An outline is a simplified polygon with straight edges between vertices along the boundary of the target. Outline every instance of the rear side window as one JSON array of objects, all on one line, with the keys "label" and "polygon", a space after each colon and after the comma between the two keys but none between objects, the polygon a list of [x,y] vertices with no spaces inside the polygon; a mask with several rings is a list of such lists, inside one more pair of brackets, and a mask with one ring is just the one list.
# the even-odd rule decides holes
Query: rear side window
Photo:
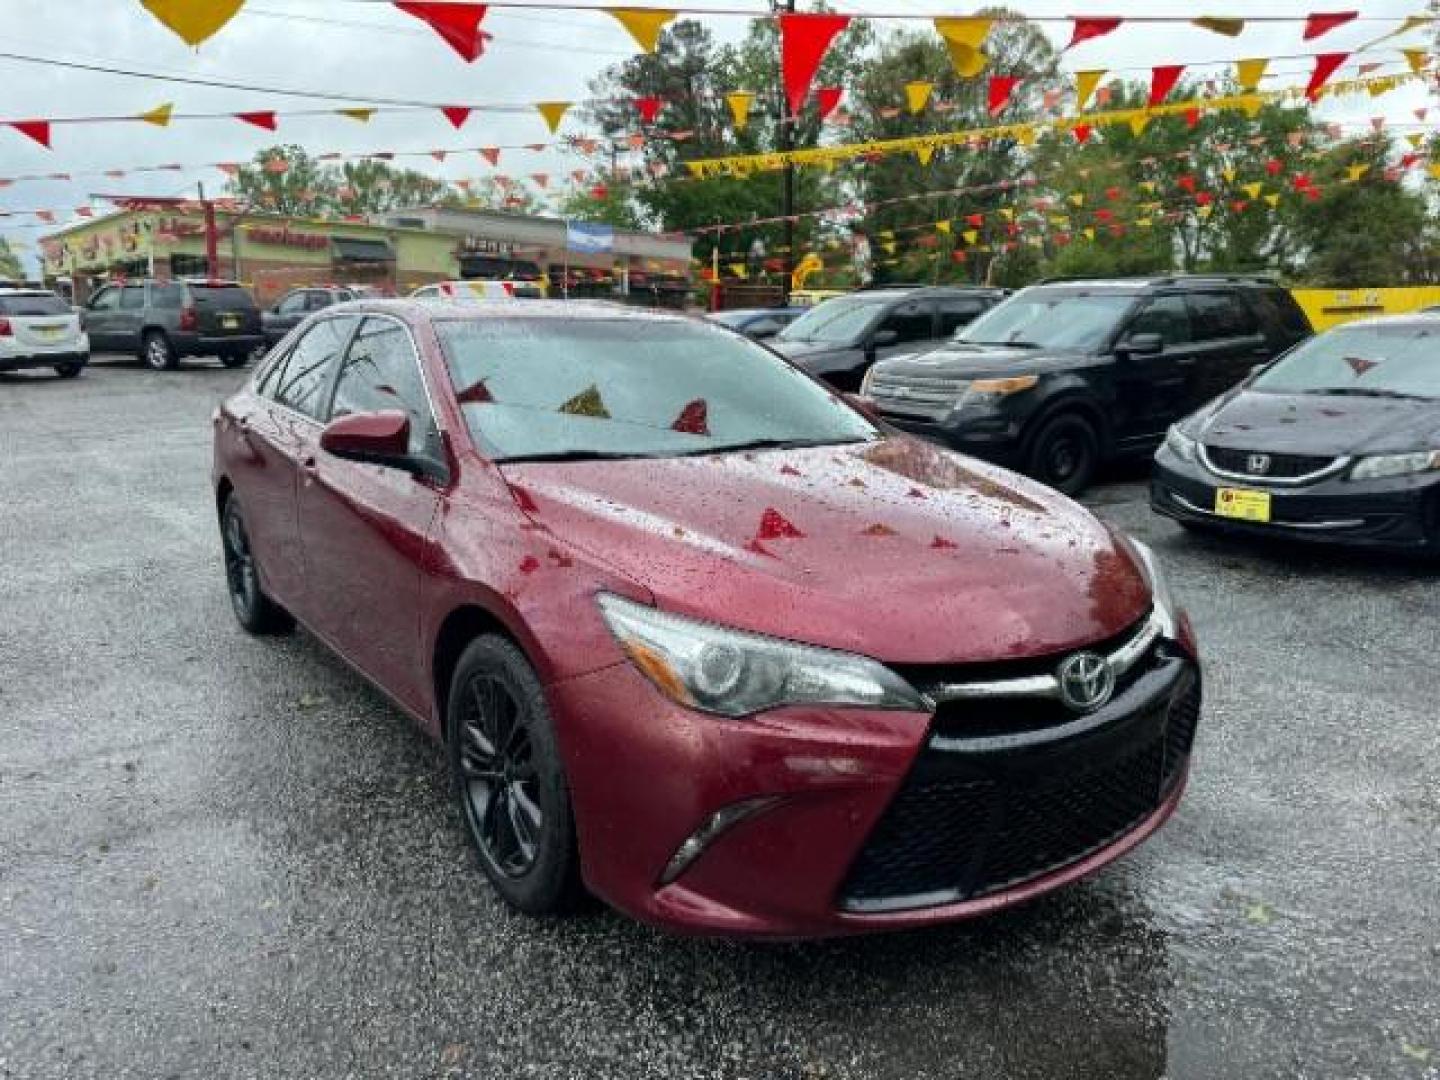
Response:
[{"label": "rear side window", "polygon": [[119,306],[123,309],[131,310],[144,308],[146,295],[145,286],[126,286],[122,289]]},{"label": "rear side window", "polygon": [[898,335],[898,343],[927,340],[933,336],[932,311],[929,304],[921,301],[909,301],[901,304],[885,316],[879,328],[881,330],[894,330]]},{"label": "rear side window", "polygon": [[182,306],[183,298],[183,287],[178,283],[171,283],[152,285],[152,305],[157,308],[166,309],[177,309]]},{"label": "rear side window", "polygon": [[399,324],[386,319],[368,318],[363,324],[340,368],[330,414],[331,418],[354,413],[399,409],[409,414],[411,426],[410,453],[438,459],[438,435],[418,366],[418,360],[409,331]]},{"label": "rear side window", "polygon": [[1258,323],[1252,311],[1236,293],[1232,292],[1201,293],[1188,295],[1194,337],[1195,341],[1203,341],[1250,336],[1258,333]]},{"label": "rear side window", "polygon": [[978,299],[942,299],[939,303],[939,335],[946,338],[969,324],[986,309],[985,303]]},{"label": "rear side window", "polygon": [[31,316],[52,316],[69,314],[70,310],[69,306],[57,296],[37,295],[29,295],[15,296],[0,296],[0,315],[20,317]]},{"label": "rear side window", "polygon": [[255,303],[249,292],[240,286],[230,285],[208,285],[191,283],[189,288],[197,306],[223,310],[241,310],[255,307]]},{"label": "rear side window", "polygon": [[1251,295],[1266,322],[1279,331],[1281,336],[1288,341],[1297,341],[1311,335],[1312,329],[1303,310],[1291,294],[1281,288],[1256,290]]},{"label": "rear side window", "polygon": [[318,419],[322,416],[325,389],[338,358],[357,320],[353,318],[325,319],[309,329],[293,348],[274,389],[275,400],[307,416]]}]

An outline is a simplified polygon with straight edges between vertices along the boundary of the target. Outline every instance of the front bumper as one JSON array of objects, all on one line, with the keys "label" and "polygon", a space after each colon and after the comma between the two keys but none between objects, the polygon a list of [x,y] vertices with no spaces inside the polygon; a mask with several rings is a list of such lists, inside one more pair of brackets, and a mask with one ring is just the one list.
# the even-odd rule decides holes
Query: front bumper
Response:
[{"label": "front bumper", "polygon": [[80,351],[71,346],[63,349],[16,352],[0,352],[0,371],[14,371],[44,368],[55,368],[72,364],[87,365],[91,359],[88,347]]},{"label": "front bumper", "polygon": [[[1185,462],[1163,447],[1157,454],[1150,489],[1151,507],[1158,513],[1176,520],[1251,536],[1282,537],[1299,541],[1418,551],[1440,550],[1440,474],[1433,473],[1366,481],[1351,481],[1340,475],[1302,486],[1283,486],[1224,479],[1213,474],[1198,462]],[[1216,492],[1222,488],[1248,488],[1271,493],[1271,522],[1261,523],[1239,521],[1216,514]]]},{"label": "front bumper", "polygon": [[[923,926],[976,916],[1028,899],[1092,873],[1142,841],[1165,821],[1181,799],[1199,704],[1199,669],[1178,651],[1162,664],[1156,665],[1085,722],[1039,731],[1007,748],[957,743],[949,720],[914,713],[788,708],[745,721],[719,720],[670,705],[627,663],[549,687],[572,793],[584,876],[591,889],[611,904],[648,923],[683,933],[780,938],[824,937]],[[762,795],[776,802],[718,836],[673,884],[660,884],[667,865],[686,839],[717,810]]]},{"label": "front bumper", "polygon": [[1024,454],[1024,419],[998,409],[985,407],[954,411],[943,419],[892,411],[886,402],[875,401],[875,406],[882,418],[894,427],[937,443],[953,450],[1007,467],[1016,467],[1021,464]]}]

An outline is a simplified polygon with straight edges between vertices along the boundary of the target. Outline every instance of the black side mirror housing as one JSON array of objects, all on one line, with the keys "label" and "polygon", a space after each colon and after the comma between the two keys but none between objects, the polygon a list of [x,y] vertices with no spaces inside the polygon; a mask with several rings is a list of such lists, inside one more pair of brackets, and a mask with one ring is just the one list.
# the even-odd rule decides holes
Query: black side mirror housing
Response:
[{"label": "black side mirror housing", "polygon": [[1137,333],[1124,338],[1116,348],[1117,353],[1124,355],[1141,356],[1156,355],[1164,351],[1164,340],[1161,334],[1155,333]]}]

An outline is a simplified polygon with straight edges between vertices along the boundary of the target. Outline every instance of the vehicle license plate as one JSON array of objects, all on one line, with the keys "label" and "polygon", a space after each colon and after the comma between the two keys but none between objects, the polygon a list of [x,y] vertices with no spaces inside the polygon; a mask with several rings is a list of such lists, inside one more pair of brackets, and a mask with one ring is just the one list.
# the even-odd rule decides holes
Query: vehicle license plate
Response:
[{"label": "vehicle license plate", "polygon": [[222,317],[222,328],[229,330],[238,329],[240,324],[238,316],[232,315],[226,315]]},{"label": "vehicle license plate", "polygon": [[1265,523],[1271,521],[1271,495],[1265,492],[1228,488],[1217,489],[1215,504],[1215,511],[1219,516],[1246,521]]}]

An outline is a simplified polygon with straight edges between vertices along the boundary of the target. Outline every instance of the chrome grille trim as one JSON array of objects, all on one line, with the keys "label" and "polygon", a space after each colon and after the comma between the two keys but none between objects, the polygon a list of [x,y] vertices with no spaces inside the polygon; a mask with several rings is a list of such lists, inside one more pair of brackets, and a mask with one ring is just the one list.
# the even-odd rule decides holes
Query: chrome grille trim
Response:
[{"label": "chrome grille trim", "polygon": [[1209,456],[1207,447],[1202,443],[1198,443],[1198,454],[1200,461],[1209,472],[1220,478],[1253,486],[1270,487],[1291,487],[1307,485],[1341,472],[1351,464],[1353,457],[1347,456],[1336,457],[1332,462],[1323,468],[1297,477],[1276,477],[1232,472],[1215,465]]}]

